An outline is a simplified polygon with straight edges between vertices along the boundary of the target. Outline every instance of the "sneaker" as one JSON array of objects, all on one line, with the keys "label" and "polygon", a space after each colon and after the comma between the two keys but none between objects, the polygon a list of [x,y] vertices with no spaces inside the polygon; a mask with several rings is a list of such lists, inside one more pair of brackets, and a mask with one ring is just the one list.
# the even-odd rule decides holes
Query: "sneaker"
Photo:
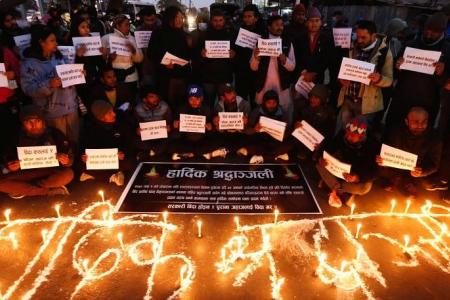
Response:
[{"label": "sneaker", "polygon": [[181,157],[178,153],[174,153],[172,156],[172,160],[175,161],[182,159],[181,158]]},{"label": "sneaker", "polygon": [[337,208],[340,208],[342,206],[342,202],[338,195],[337,195],[336,191],[332,191],[329,196],[328,202],[330,206]]},{"label": "sneaker", "polygon": [[279,155],[276,157],[275,156],[275,160],[280,160],[287,161],[289,160],[289,156],[286,152],[285,154]]},{"label": "sneaker", "polygon": [[123,172],[119,171],[118,172],[112,175],[111,176],[109,180],[110,183],[114,183],[118,186],[123,186],[124,182],[124,176]]},{"label": "sneaker", "polygon": [[21,194],[9,194],[8,196],[13,199],[21,199],[25,197],[25,195]]},{"label": "sneaker", "polygon": [[250,160],[249,163],[252,164],[260,164],[264,163],[264,159],[263,156],[253,155]]},{"label": "sneaker", "polygon": [[49,189],[48,193],[47,194],[48,196],[65,195],[63,196],[70,195],[70,194],[68,190],[65,186],[62,186],[58,187]]},{"label": "sneaker", "polygon": [[149,156],[152,157],[156,155],[156,154],[154,150],[150,150],[149,152]]},{"label": "sneaker", "polygon": [[207,160],[210,160],[212,156],[211,153],[206,153],[204,155],[203,153],[203,157]]},{"label": "sneaker", "polygon": [[95,178],[95,177],[85,172],[83,172],[80,176],[79,181],[82,182],[89,180],[94,180]]},{"label": "sneaker", "polygon": [[448,190],[448,182],[443,180],[441,180],[428,184],[425,189],[428,191],[444,191]]},{"label": "sneaker", "polygon": [[218,157],[225,158],[229,151],[225,148],[221,148],[219,149],[218,149],[212,152],[211,155],[213,157]]},{"label": "sneaker", "polygon": [[237,150],[237,154],[241,156],[248,156],[248,150],[244,147],[242,148],[241,148]]}]

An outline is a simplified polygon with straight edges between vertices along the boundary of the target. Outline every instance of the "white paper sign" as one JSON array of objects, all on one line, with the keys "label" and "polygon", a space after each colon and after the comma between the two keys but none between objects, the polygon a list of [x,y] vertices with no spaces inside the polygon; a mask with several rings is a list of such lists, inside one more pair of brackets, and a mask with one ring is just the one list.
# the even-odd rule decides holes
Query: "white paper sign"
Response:
[{"label": "white paper sign", "polygon": [[151,122],[139,123],[140,129],[141,139],[142,141],[149,140],[165,138],[169,137],[168,136],[167,129],[167,125],[165,120],[160,120],[162,121],[155,121]]},{"label": "white paper sign", "polygon": [[338,77],[340,79],[348,80],[363,83],[361,84],[370,85],[370,79],[367,77],[372,73],[373,73],[375,68],[375,64],[370,63],[354,59],[346,58],[344,57],[342,61]]},{"label": "white paper sign", "polygon": [[351,169],[351,165],[349,164],[344,163],[338,160],[325,151],[323,153],[323,157],[327,162],[327,164],[325,168],[332,174],[337,177],[344,179],[343,173],[350,173]]},{"label": "white paper sign", "polygon": [[99,36],[100,38],[100,32],[90,32],[90,35],[93,36]]},{"label": "white paper sign", "polygon": [[119,168],[118,149],[116,148],[110,148],[108,149],[86,149],[85,154],[87,155],[86,168],[88,170],[98,170],[117,169]]},{"label": "white paper sign", "polygon": [[438,62],[442,52],[437,51],[433,51],[417,49],[416,48],[406,47],[403,57],[405,61],[400,65],[400,69],[408,70],[432,75],[435,71],[435,66],[432,65],[437,62]]},{"label": "white paper sign", "polygon": [[271,136],[275,139],[279,141],[283,141],[285,131],[287,124],[283,122],[262,116],[261,116],[259,120],[259,122],[261,126],[262,127],[261,132],[265,132]]},{"label": "white paper sign", "polygon": [[75,47],[71,46],[58,46],[58,50],[62,53],[63,57],[64,60],[66,64],[73,64],[75,61]]},{"label": "white paper sign", "polygon": [[74,37],[72,38],[74,47],[78,49],[81,45],[85,45],[87,49],[86,54],[85,52],[84,56],[95,56],[102,55],[101,51],[100,53],[100,49],[102,46],[100,36],[93,36],[89,37]]},{"label": "white paper sign", "polygon": [[301,121],[302,126],[296,129],[292,134],[292,135],[305,145],[309,150],[314,151],[315,149],[316,144],[320,144],[324,139],[324,136],[308,123],[305,120]]},{"label": "white paper sign", "polygon": [[219,117],[219,130],[243,130],[244,128],[243,115],[244,117],[243,112],[220,112],[218,113]]},{"label": "white paper sign", "polygon": [[[5,74],[0,74],[0,87],[10,87],[9,84],[9,82]],[[0,72],[6,72],[5,64],[4,63],[0,63]]]},{"label": "white paper sign", "polygon": [[263,39],[259,38],[258,41],[259,56],[271,56],[278,57],[282,52],[282,41],[280,38],[272,39]]},{"label": "white paper sign", "polygon": [[209,41],[205,41],[206,56],[209,58],[229,58],[230,56],[230,41],[221,41],[217,40]]},{"label": "white paper sign", "polygon": [[401,169],[408,170],[412,170],[416,167],[418,156],[415,154],[401,150],[397,148],[392,147],[385,144],[382,144],[380,155],[383,160],[383,166]]},{"label": "white paper sign", "polygon": [[172,53],[166,52],[161,61],[161,64],[166,65],[173,64],[177,64],[181,66],[184,66],[189,63],[188,61],[171,54]]},{"label": "white paper sign", "polygon": [[147,48],[149,44],[150,39],[152,34],[152,31],[135,31],[134,34],[136,41],[137,47],[140,48]]},{"label": "white paper sign", "polygon": [[55,144],[50,146],[39,146],[21,147],[17,147],[18,158],[20,162],[20,168],[23,170],[27,169],[42,168],[52,167],[59,166],[59,163],[56,157],[57,151]]},{"label": "white paper sign", "polygon": [[241,28],[240,28],[238,36],[235,43],[237,46],[241,46],[241,47],[253,49],[256,47],[258,40],[261,36],[248,30]]},{"label": "white paper sign", "polygon": [[86,83],[85,78],[83,71],[83,64],[66,64],[62,65],[57,65],[56,68],[57,73],[62,82],[62,87],[64,88],[75,85],[79,84],[83,84]]},{"label": "white paper sign", "polygon": [[309,93],[315,85],[313,82],[308,82],[304,81],[304,77],[302,76],[300,76],[295,86],[295,90],[299,93],[305,98],[308,99],[309,97]]},{"label": "white paper sign", "polygon": [[22,49],[23,49],[30,46],[31,44],[31,34],[25,34],[23,35],[15,36],[14,39],[16,46]]},{"label": "white paper sign", "polygon": [[130,43],[127,39],[115,36],[109,36],[109,39],[110,53],[114,53],[114,51],[117,55],[126,56],[132,56],[132,52],[128,49],[127,44]]},{"label": "white paper sign", "polygon": [[351,42],[352,28],[333,28],[333,31],[334,43],[336,47],[346,48],[346,49],[351,47]]},{"label": "white paper sign", "polygon": [[205,133],[206,117],[206,116],[197,115],[181,114],[180,115],[180,132],[204,133]]},{"label": "white paper sign", "polygon": [[140,5],[147,6],[154,5],[154,0],[128,0],[128,3],[131,4],[136,5]]}]

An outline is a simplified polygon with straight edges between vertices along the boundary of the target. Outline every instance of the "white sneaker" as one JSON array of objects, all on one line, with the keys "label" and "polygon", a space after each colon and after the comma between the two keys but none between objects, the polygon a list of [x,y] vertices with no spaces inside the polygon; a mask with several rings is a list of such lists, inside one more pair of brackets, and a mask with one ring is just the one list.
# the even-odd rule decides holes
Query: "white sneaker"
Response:
[{"label": "white sneaker", "polygon": [[253,155],[250,160],[249,163],[252,164],[260,164],[264,163],[264,159],[263,156]]},{"label": "white sneaker", "polygon": [[225,158],[228,153],[228,150],[225,148],[222,148],[218,149],[212,152],[211,155],[213,157],[220,157]]},{"label": "white sneaker", "polygon": [[289,156],[286,152],[285,154],[279,155],[274,159],[276,160],[280,160],[287,161],[289,160]]},{"label": "white sneaker", "polygon": [[95,177],[85,172],[83,172],[80,176],[79,181],[82,182],[89,180],[94,180],[95,178]]},{"label": "white sneaker", "polygon": [[109,180],[110,183],[114,183],[118,186],[123,186],[124,182],[124,176],[123,172],[119,171],[118,172],[112,175]]},{"label": "white sneaker", "polygon": [[203,156],[206,160],[210,160],[212,156],[212,154],[210,153],[207,153],[203,154]]},{"label": "white sneaker", "polygon": [[172,156],[172,160],[175,161],[182,159],[181,158],[179,154],[178,153],[174,153]]},{"label": "white sneaker", "polygon": [[156,154],[154,150],[150,150],[149,152],[149,156],[152,157],[156,155]]},{"label": "white sneaker", "polygon": [[241,148],[237,150],[237,154],[243,156],[248,156],[248,150],[244,147],[242,148]]}]

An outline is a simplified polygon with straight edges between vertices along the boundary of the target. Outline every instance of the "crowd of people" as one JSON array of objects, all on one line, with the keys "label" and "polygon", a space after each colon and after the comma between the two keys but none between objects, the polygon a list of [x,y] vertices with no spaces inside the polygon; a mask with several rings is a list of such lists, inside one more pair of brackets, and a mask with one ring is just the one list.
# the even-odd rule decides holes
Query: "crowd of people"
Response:
[{"label": "crowd of people", "polygon": [[[9,87],[0,87],[0,148],[1,160],[0,191],[14,198],[39,195],[68,195],[67,185],[74,179],[83,181],[104,176],[112,183],[123,185],[127,173],[141,161],[169,159],[175,161],[223,159],[232,156],[245,158],[251,165],[274,161],[278,162],[312,160],[321,179],[319,185],[330,190],[329,204],[334,207],[352,203],[356,195],[368,194],[376,178],[386,191],[396,190],[412,198],[421,189],[441,191],[443,199],[448,199],[449,153],[448,123],[450,99],[450,37],[446,35],[450,13],[438,12],[428,16],[413,29],[403,20],[396,18],[390,21],[384,34],[371,20],[360,20],[354,25],[350,50],[335,46],[332,27],[349,27],[338,12],[331,25],[325,25],[319,9],[298,4],[294,8],[291,20],[287,23],[281,16],[271,15],[265,21],[255,5],[243,7],[240,23],[229,23],[223,11],[211,11],[208,24],[199,23],[196,30],[187,33],[185,15],[178,7],[169,7],[159,15],[151,5],[140,10],[137,22],[120,13],[114,16],[111,28],[99,19],[94,9],[83,6],[70,14],[53,9],[46,20],[22,29],[16,24],[20,14],[13,10],[0,13],[0,61],[6,68],[0,75],[7,77]],[[87,56],[87,45],[77,45],[74,62],[83,65],[86,84],[64,87],[54,67],[68,63],[57,46],[72,46],[74,37],[89,37],[95,34],[101,36],[99,55]],[[22,170],[16,147],[56,145],[59,167]],[[405,47],[442,52],[440,59],[434,63],[434,74],[428,74],[401,69]],[[257,34],[264,39],[282,39],[281,52],[278,56],[261,56],[258,46],[253,49],[235,44],[240,27]],[[114,171],[98,171],[86,170],[87,155],[85,149],[103,149],[118,148],[119,169]],[[376,65],[367,84],[337,78],[343,56]],[[417,164],[411,171],[388,167],[380,154],[381,143],[418,155]],[[312,152],[291,133],[304,125],[306,121],[324,137],[323,142],[315,144]],[[165,120],[168,138],[142,140],[140,123]],[[243,130],[221,130],[219,125],[221,112],[242,112]],[[198,115],[206,118],[204,132],[186,132],[181,130],[180,115]],[[206,41],[230,41],[229,56],[222,58],[209,58]],[[351,171],[338,176],[329,171],[330,161],[324,158],[323,152],[351,166]],[[286,128],[283,137],[276,139],[262,123],[262,118],[283,122]],[[110,49],[111,37],[124,38],[130,55],[119,54]],[[153,32],[146,48],[138,47],[133,33],[140,30]],[[31,45],[24,49],[16,46],[14,37],[31,33]],[[299,77],[314,86],[306,95],[295,88]],[[169,61],[162,63],[167,52],[186,64]]]}]

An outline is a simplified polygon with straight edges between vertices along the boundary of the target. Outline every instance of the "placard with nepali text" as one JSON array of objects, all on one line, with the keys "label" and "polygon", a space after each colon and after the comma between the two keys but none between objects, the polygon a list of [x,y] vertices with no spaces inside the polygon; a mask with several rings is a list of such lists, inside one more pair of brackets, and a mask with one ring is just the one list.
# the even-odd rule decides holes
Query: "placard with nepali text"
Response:
[{"label": "placard with nepali text", "polygon": [[314,151],[316,146],[317,145],[318,145],[324,140],[324,136],[308,123],[302,119],[301,123],[301,127],[295,129],[292,135],[305,145],[309,150]]},{"label": "placard with nepali text", "polygon": [[149,140],[165,138],[168,138],[167,125],[165,120],[159,120],[161,121],[157,121],[149,122],[139,123],[140,129],[141,139],[142,141]]},{"label": "placard with nepali text", "polygon": [[263,39],[259,38],[258,41],[259,56],[263,56],[278,57],[282,52],[282,39],[278,38],[274,39]]},{"label": "placard with nepali text", "polygon": [[100,53],[100,49],[102,46],[100,36],[92,36],[90,37],[74,37],[72,38],[74,47],[77,48],[81,46],[82,45],[86,46],[87,50],[84,56],[95,56],[102,55],[101,51]]},{"label": "placard with nepali text", "polygon": [[350,174],[351,169],[351,165],[349,164],[344,163],[340,161],[328,153],[328,152],[324,151],[323,154],[323,159],[325,159],[327,163],[326,168],[330,173],[339,178],[344,179],[344,173],[348,173]]},{"label": "placard with nepali text", "polygon": [[256,47],[258,40],[261,36],[258,34],[252,32],[243,28],[240,28],[239,31],[238,36],[235,43],[237,46],[241,46],[241,47],[253,49]]},{"label": "placard with nepali text", "polygon": [[242,130],[244,129],[243,112],[220,112],[218,113],[219,117],[219,130]]},{"label": "placard with nepali text", "polygon": [[84,73],[83,64],[65,64],[63,65],[58,65],[57,64],[56,69],[58,76],[61,80],[63,89],[64,88],[78,84],[82,84],[86,83]]},{"label": "placard with nepali text", "polygon": [[333,28],[333,33],[334,43],[336,47],[340,47],[346,49],[350,48],[351,46],[351,42],[352,28]]},{"label": "placard with nepali text", "polygon": [[37,146],[21,147],[17,147],[17,152],[20,163],[20,167],[22,170],[40,168],[54,167],[59,166],[59,163],[56,156],[57,154],[57,150],[55,145],[48,146]]},{"label": "placard with nepali text", "polygon": [[130,43],[127,39],[119,37],[114,36],[110,36],[109,39],[110,53],[116,53],[117,55],[126,56],[132,56],[132,54],[130,50],[126,45]]},{"label": "placard with nepali text", "polygon": [[340,79],[348,80],[362,83],[366,85],[370,85],[370,79],[367,77],[374,72],[375,66],[374,64],[363,61],[348,58],[344,57],[342,61],[338,77]]},{"label": "placard with nepali text", "polygon": [[207,40],[205,42],[206,56],[209,58],[229,58],[230,56],[230,41],[220,40]]},{"label": "placard with nepali text", "polygon": [[108,149],[85,149],[85,154],[87,155],[86,168],[88,170],[100,170],[117,169],[119,168],[118,149],[116,148],[110,148]]},{"label": "placard with nepali text", "polygon": [[286,129],[287,123],[276,120],[263,116],[261,116],[259,120],[259,124],[261,125],[261,132],[265,132],[271,136],[275,139],[279,141],[283,141],[284,135]]},{"label": "placard with nepali text", "polygon": [[150,38],[151,40],[152,31],[135,31],[134,34],[136,41],[137,47],[140,48],[147,48],[149,44]]},{"label": "placard with nepali text", "polygon": [[181,114],[180,115],[180,124],[179,131],[182,132],[201,133],[205,133],[206,127],[205,129],[206,121],[206,116],[199,115]]},{"label": "placard with nepali text", "polygon": [[383,160],[383,166],[407,170],[412,170],[416,167],[418,156],[415,154],[396,148],[390,146],[383,143],[381,148],[380,155]]},{"label": "placard with nepali text", "polygon": [[400,66],[400,69],[413,71],[432,75],[435,71],[435,63],[439,61],[441,55],[441,51],[435,51],[416,49],[417,48],[406,47],[403,57],[404,61]]}]

